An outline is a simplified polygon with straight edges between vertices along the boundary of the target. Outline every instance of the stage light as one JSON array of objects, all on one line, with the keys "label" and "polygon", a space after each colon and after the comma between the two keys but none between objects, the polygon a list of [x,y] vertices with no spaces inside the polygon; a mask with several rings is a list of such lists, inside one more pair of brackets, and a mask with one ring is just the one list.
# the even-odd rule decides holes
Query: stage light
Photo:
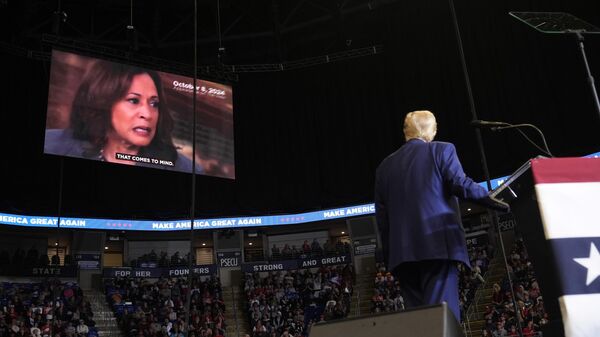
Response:
[{"label": "stage light", "polygon": [[251,246],[254,244],[251,242],[247,243]]},{"label": "stage light", "polygon": [[471,208],[467,208],[467,210],[469,213],[472,209]]},{"label": "stage light", "polygon": [[206,243],[203,243],[200,245],[205,246],[206,246]]},{"label": "stage light", "polygon": [[345,231],[341,231],[341,234],[345,234]]},{"label": "stage light", "polygon": [[65,23],[66,22],[68,17],[65,11],[57,10],[53,13],[52,28],[52,30],[53,34],[58,35],[60,34],[61,23]]},{"label": "stage light", "polygon": [[137,31],[133,25],[128,25],[127,28],[127,37],[129,42],[129,46],[130,50],[137,51],[139,48]]},{"label": "stage light", "polygon": [[104,249],[107,250],[108,250],[108,246],[105,246]]}]

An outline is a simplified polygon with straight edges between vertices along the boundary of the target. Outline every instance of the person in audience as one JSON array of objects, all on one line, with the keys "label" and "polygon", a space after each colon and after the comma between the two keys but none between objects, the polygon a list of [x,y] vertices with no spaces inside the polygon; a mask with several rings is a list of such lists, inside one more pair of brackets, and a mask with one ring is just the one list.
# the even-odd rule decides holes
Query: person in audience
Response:
[{"label": "person in audience", "polygon": [[314,256],[321,256],[322,254],[322,249],[317,239],[315,237],[311,245],[311,254]]},{"label": "person in audience", "polygon": [[282,250],[282,257],[285,258],[291,258],[293,253],[291,249],[288,244],[285,244],[283,249]]},{"label": "person in audience", "polygon": [[85,324],[84,320],[79,320],[79,324],[77,326],[76,331],[78,336],[81,337],[87,337],[87,336],[89,332],[89,327]]},{"label": "person in audience", "polygon": [[267,337],[267,330],[265,326],[263,325],[261,320],[258,320],[252,330],[253,332],[253,337]]},{"label": "person in audience", "polygon": [[273,259],[279,259],[281,256],[280,250],[275,243],[274,245],[273,243],[273,247],[271,249],[271,255]]},{"label": "person in audience", "polygon": [[325,255],[330,255],[334,254],[335,250],[335,248],[332,244],[328,238],[323,245],[323,248]]},{"label": "person in audience", "polygon": [[308,242],[308,240],[304,240],[302,247],[302,253],[306,254],[310,254],[311,250],[311,246]]}]

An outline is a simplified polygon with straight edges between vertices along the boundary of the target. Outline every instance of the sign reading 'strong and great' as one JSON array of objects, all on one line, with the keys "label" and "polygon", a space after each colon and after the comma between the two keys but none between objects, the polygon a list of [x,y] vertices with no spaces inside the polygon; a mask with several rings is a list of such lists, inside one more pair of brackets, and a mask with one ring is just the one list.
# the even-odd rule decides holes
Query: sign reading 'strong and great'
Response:
[{"label": "sign reading 'strong and great'", "polygon": [[276,261],[242,264],[242,271],[247,272],[259,272],[278,271],[299,269],[314,268],[324,266],[339,265],[351,263],[351,259],[349,255],[338,255],[340,256],[335,256],[319,258],[308,258],[296,260],[290,260]]}]

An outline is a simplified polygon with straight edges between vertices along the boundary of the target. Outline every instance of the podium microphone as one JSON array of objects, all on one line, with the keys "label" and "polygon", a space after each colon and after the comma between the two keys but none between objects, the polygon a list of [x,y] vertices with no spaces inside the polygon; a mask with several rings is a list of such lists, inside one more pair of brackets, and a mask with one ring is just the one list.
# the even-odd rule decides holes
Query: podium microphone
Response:
[{"label": "podium microphone", "polygon": [[[474,120],[470,122],[470,126],[477,128],[488,128],[492,131],[499,131],[507,129],[516,129],[522,136],[539,150],[543,153],[551,157],[554,157],[550,151],[547,144],[544,136],[541,130],[534,125],[526,123],[524,124],[513,124],[502,122],[496,121]],[[539,134],[542,140],[544,148],[542,148],[533,141],[519,128],[526,127],[535,129]]]},{"label": "podium microphone", "polygon": [[511,124],[503,122],[493,121],[478,120],[474,120],[470,122],[470,125],[477,128],[489,128],[506,126],[510,126]]}]

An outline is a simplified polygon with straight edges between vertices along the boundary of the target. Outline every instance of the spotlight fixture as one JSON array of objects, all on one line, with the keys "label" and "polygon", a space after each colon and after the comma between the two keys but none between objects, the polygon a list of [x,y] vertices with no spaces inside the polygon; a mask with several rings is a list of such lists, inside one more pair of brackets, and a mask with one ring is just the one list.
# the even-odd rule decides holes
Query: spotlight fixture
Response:
[{"label": "spotlight fixture", "polygon": [[139,48],[137,31],[133,25],[129,25],[125,28],[127,28],[127,36],[129,43],[129,48],[134,51],[137,51]]}]

